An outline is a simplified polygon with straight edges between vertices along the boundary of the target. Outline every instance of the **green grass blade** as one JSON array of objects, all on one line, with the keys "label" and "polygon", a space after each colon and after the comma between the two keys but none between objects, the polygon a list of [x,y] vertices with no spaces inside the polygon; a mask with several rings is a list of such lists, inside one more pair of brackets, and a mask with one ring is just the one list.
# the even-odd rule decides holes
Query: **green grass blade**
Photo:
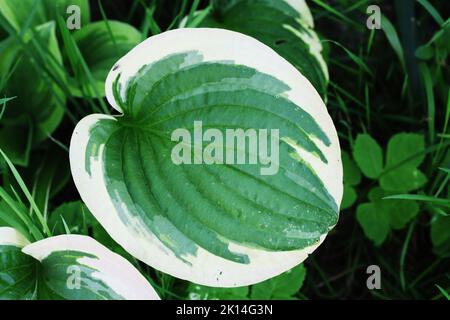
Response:
[{"label": "green grass blade", "polygon": [[424,83],[426,96],[427,100],[428,120],[428,129],[429,139],[430,143],[433,143],[435,138],[435,99],[433,89],[433,82],[428,66],[424,63],[419,66],[421,72]]},{"label": "green grass blade", "polygon": [[334,44],[343,49],[350,59],[362,69],[368,73],[369,75],[373,77],[374,76],[372,72],[369,68],[360,57],[355,54],[341,44],[335,41],[327,39],[328,40],[323,40],[320,42],[329,42]]},{"label": "green grass blade", "polygon": [[44,216],[36,204],[24,182],[19,173],[13,164],[0,147],[0,153],[1,155],[4,159],[21,189],[24,194],[29,202],[35,213],[39,221],[43,228],[44,232],[47,236],[51,236],[51,232],[49,229]]},{"label": "green grass blade", "polygon": [[0,121],[3,117],[4,113],[6,109],[6,106],[7,102],[8,102],[18,97],[10,97],[8,98],[2,98],[0,99],[0,103],[2,106],[2,108],[0,112]]},{"label": "green grass blade", "polygon": [[436,284],[435,285],[439,290],[442,295],[443,296],[448,300],[450,300],[450,294],[446,292],[443,288]]},{"label": "green grass blade", "polygon": [[411,239],[416,222],[416,220],[414,220],[414,221],[410,223],[406,237],[402,247],[400,258],[400,279],[402,290],[405,291],[406,287],[405,273],[404,270],[405,260],[408,249],[409,244]]},{"label": "green grass blade", "polygon": [[447,206],[445,207],[450,207],[450,200],[448,199],[438,198],[430,196],[423,195],[407,194],[401,194],[397,195],[394,195],[385,197],[382,199],[390,199],[405,200],[409,200],[426,202],[438,205]]},{"label": "green grass blade", "polygon": [[105,24],[109,35],[113,43],[114,48],[116,55],[118,55],[118,51],[117,42],[115,37],[110,26],[109,21],[104,10],[101,0],[98,0],[98,4],[102,18]]},{"label": "green grass blade", "polygon": [[34,240],[39,240],[44,238],[42,233],[39,230],[26,212],[25,208],[17,206],[22,203],[16,201],[0,186],[0,197],[8,206],[12,210],[22,223],[21,223],[16,220],[11,216],[9,216],[5,213],[1,214],[2,219],[7,222],[13,227],[21,227],[23,222],[24,227],[21,229],[28,228],[28,232],[25,232],[25,234],[29,234],[34,237]]},{"label": "green grass blade", "polygon": [[356,23],[345,15],[334,9],[329,5],[325,3],[320,0],[312,0],[312,2],[313,2],[338,18],[342,20],[340,21],[346,22],[353,25]]}]

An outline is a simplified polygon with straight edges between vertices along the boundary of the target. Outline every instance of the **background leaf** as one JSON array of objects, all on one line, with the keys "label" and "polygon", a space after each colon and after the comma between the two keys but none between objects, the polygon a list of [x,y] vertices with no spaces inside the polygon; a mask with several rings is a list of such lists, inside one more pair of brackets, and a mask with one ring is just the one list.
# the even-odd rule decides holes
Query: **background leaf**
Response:
[{"label": "background leaf", "polygon": [[359,134],[356,139],[353,149],[353,156],[357,164],[362,172],[366,177],[374,179],[378,178],[382,171],[383,167],[383,155],[382,150],[378,143],[368,134]]},{"label": "background leaf", "polygon": [[[116,61],[135,46],[142,41],[142,36],[140,32],[132,26],[121,22],[109,20],[92,23],[84,27],[80,30],[74,33],[74,38],[79,48],[82,55],[85,60],[96,83],[96,87],[101,96],[104,96],[104,82],[109,71],[113,66]],[[91,96],[95,96],[95,91],[88,87],[83,89]],[[82,96],[80,88],[74,88],[72,93],[78,96]],[[87,85],[89,82],[85,79],[79,79],[82,85]]]},{"label": "background leaf", "polygon": [[378,209],[375,204],[371,203],[363,203],[357,207],[356,217],[363,230],[365,234],[369,239],[373,241],[376,246],[380,246],[386,239],[389,233],[389,218],[386,211]]}]

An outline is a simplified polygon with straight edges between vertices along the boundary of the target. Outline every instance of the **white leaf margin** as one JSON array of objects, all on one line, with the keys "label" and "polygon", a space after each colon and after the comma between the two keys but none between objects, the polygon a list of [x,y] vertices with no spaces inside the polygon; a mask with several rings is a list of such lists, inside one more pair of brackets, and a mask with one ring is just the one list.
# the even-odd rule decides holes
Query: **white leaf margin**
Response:
[{"label": "white leaf margin", "polygon": [[[248,255],[250,264],[240,264],[215,255],[198,246],[196,255],[185,255],[182,261],[150,231],[143,221],[136,219],[130,228],[121,220],[107,191],[103,173],[103,159],[104,145],[99,146],[97,159],[90,158],[90,175],[85,166],[85,161],[90,129],[100,121],[108,120],[115,121],[117,117],[99,114],[94,114],[86,117],[77,124],[70,143],[70,162],[73,179],[82,199],[96,218],[115,241],[119,243],[126,251],[138,259],[155,268],[176,277],[199,284],[217,287],[232,287],[249,285],[263,281],[289,270],[305,260],[325,239],[326,234],[322,235],[317,243],[300,250],[274,252],[250,247],[232,242],[229,246],[229,251]],[[216,61],[233,60],[237,64],[245,65],[263,73],[270,74],[285,83],[292,89],[283,94],[289,99],[311,115],[329,138],[331,143],[327,148],[319,139],[312,138],[328,160],[328,164],[323,163],[314,155],[300,148],[295,148],[298,153],[314,170],[338,205],[341,201],[343,190],[343,176],[338,136],[334,125],[320,96],[309,81],[293,66],[269,47],[254,38],[229,30],[210,28],[184,28],[170,31],[148,38],[119,60],[111,70],[104,85],[108,101],[115,110],[122,112],[114,97],[112,89],[117,76],[121,73],[120,82],[122,100],[125,96],[126,84],[130,78],[134,76],[143,65],[149,64],[171,54],[190,51],[198,51],[204,56],[203,61]],[[129,216],[134,216],[130,211]]]},{"label": "white leaf margin", "polygon": [[130,300],[160,300],[159,296],[149,283],[129,261],[105,247],[91,237],[80,235],[61,235],[48,238],[30,244],[28,240],[14,228],[6,227],[0,227],[0,245],[10,245],[22,248],[22,252],[34,258],[40,262],[54,252],[69,251],[75,251],[96,256],[96,258],[87,257],[79,258],[76,263],[98,270],[91,274],[95,279],[103,282],[114,292],[125,299]]}]

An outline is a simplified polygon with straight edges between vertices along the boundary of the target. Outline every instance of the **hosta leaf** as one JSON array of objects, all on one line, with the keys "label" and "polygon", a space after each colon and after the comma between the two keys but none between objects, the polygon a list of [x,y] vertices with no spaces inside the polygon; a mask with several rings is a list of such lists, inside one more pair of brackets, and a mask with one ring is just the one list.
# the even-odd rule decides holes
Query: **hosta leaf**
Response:
[{"label": "hosta leaf", "polygon": [[21,248],[29,244],[29,242],[20,234],[12,228],[4,227],[0,227],[0,300],[13,299],[30,299],[33,297],[33,293],[36,275],[35,270],[35,262],[33,258],[22,253]]},{"label": "hosta leaf", "polygon": [[356,139],[353,150],[353,156],[357,164],[361,170],[364,175],[369,178],[376,179],[381,174],[383,167],[383,155],[382,150],[378,143],[368,134],[359,134]]},{"label": "hosta leaf", "polygon": [[[65,98],[60,89],[47,77],[43,77],[41,72],[29,56],[25,54],[23,47],[16,43],[14,38],[7,38],[0,46],[0,62],[5,56],[8,61],[7,63],[0,63],[1,73],[8,73],[12,62],[19,61],[4,90],[8,96],[17,96],[17,98],[8,102],[5,112],[2,119],[2,123],[5,127],[20,125],[24,116],[28,116],[32,120],[33,134],[33,143],[40,142],[55,130],[61,121],[64,111]],[[62,63],[62,60],[55,33],[55,24],[52,22],[40,26],[36,28],[36,35],[35,39],[48,56],[52,55],[58,63]],[[38,49],[30,44],[31,38],[31,33],[26,38],[29,52],[32,56],[37,54]],[[22,150],[26,150],[25,144]]]},{"label": "hosta leaf", "polygon": [[[80,30],[74,33],[74,38],[94,78],[97,91],[101,96],[104,96],[104,83],[109,71],[116,61],[140,42],[142,41],[142,36],[140,32],[132,26],[121,22],[108,20],[107,22],[103,21],[92,23],[84,27]],[[86,95],[95,96],[96,91],[89,87],[83,88]],[[79,89],[73,92],[76,96],[82,96],[82,91]],[[82,84],[89,83],[86,78]]]},{"label": "hosta leaf", "polygon": [[322,46],[318,37],[312,28],[314,24],[309,9],[304,0],[265,0],[261,1],[243,0],[223,1],[214,1],[214,9],[211,13],[199,26],[204,27],[210,27],[228,29],[249,35],[261,41],[273,49],[299,70],[313,85],[321,95],[325,96],[328,79],[328,71],[322,56]]},{"label": "hosta leaf", "polygon": [[68,235],[53,237],[29,244],[27,240],[14,229],[3,226],[0,230],[0,299],[63,299],[76,300],[135,299],[158,299],[157,294],[146,280],[131,264],[121,257],[111,252],[93,239],[85,236]]},{"label": "hosta leaf", "polygon": [[[166,273],[208,286],[242,286],[265,280],[293,267],[302,261],[317,247],[337,221],[339,204],[342,196],[342,169],[337,136],[332,122],[320,97],[309,82],[292,66],[264,44],[245,35],[225,30],[200,28],[174,30],[151,38],[137,46],[114,66],[107,79],[106,90],[108,100],[122,116],[92,115],[85,118],[75,128],[70,147],[70,162],[74,180],[84,202],[112,237],[133,256]],[[235,146],[224,141],[228,131],[238,129],[258,131],[278,159],[273,159],[268,166],[259,161],[252,165],[249,161],[237,162],[236,153],[243,154],[247,160],[258,154],[263,161],[268,160],[264,146],[251,152],[248,141]],[[205,152],[195,143],[174,139],[174,134],[183,128],[182,133],[206,139],[199,131],[199,121],[206,133],[215,133],[208,143],[204,141]],[[181,158],[185,159],[194,157],[197,164],[180,163]],[[269,143],[263,132],[271,132]],[[274,142],[277,129],[281,140]],[[181,153],[180,147],[190,150]]]}]

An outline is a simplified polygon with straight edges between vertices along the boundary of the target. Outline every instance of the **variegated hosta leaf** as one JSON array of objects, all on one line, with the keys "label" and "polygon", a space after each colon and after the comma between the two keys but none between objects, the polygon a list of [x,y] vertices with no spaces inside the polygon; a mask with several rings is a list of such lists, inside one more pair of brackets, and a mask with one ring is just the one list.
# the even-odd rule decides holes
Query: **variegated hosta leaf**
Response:
[{"label": "variegated hosta leaf", "polygon": [[321,95],[325,96],[328,79],[328,71],[322,55],[322,46],[318,37],[313,28],[313,19],[305,0],[213,0],[214,6],[213,10],[199,26],[204,27],[211,27],[227,29],[243,33],[253,37],[268,45],[298,69],[313,85]]},{"label": "variegated hosta leaf", "polygon": [[63,235],[42,240],[31,244],[19,233],[15,229],[7,227],[0,227],[0,299],[78,299],[87,300],[100,299],[160,299],[144,277],[125,259],[109,250],[90,237],[77,235]]},{"label": "variegated hosta leaf", "polygon": [[[288,270],[302,261],[317,247],[337,221],[338,209],[342,194],[342,170],[337,134],[323,102],[311,84],[293,66],[264,44],[243,34],[219,29],[193,29],[186,28],[167,32],[150,38],[139,45],[117,62],[106,80],[107,99],[122,116],[93,114],[85,118],[75,128],[70,147],[70,161],[73,178],[84,202],[110,235],[128,252],[148,264],[171,275],[209,286],[239,286],[259,282]],[[227,132],[239,129],[255,135],[240,143],[226,144]],[[251,141],[259,140],[258,153],[250,148]],[[245,155],[245,161],[238,162],[237,154]],[[181,130],[187,137],[173,137]],[[253,156],[258,157],[256,164],[249,162]],[[195,142],[187,141],[192,135]],[[179,163],[182,156],[186,163]],[[200,123],[204,134],[199,132]]]}]

